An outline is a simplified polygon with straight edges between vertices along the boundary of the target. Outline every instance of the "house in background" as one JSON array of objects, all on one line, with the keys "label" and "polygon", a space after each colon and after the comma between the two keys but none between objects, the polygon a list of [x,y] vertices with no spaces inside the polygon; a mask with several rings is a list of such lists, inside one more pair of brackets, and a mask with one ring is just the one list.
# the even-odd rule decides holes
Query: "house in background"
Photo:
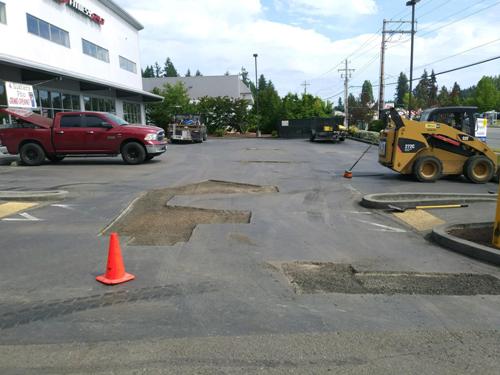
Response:
[{"label": "house in background", "polygon": [[183,83],[187,90],[191,100],[195,102],[204,97],[228,97],[232,99],[242,99],[247,100],[250,104],[254,104],[253,96],[249,87],[245,85],[238,75],[223,75],[221,76],[205,76],[183,77],[170,77],[148,78],[143,78],[143,87],[145,91],[152,92],[154,88],[162,89],[165,84],[174,85],[179,82]]}]

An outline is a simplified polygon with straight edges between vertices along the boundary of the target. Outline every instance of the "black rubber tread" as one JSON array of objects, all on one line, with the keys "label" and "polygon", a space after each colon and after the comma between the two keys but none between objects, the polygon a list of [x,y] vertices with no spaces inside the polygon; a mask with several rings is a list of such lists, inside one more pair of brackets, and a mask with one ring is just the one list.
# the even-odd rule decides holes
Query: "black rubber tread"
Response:
[{"label": "black rubber tread", "polygon": [[[470,157],[464,165],[464,176],[472,182],[479,184],[483,184],[489,182],[493,177],[495,173],[495,168],[493,163],[490,159],[483,155],[475,155]],[[479,178],[475,176],[473,171],[475,166],[481,162],[488,166],[488,172],[485,178]]]},{"label": "black rubber tread", "polygon": [[138,142],[129,142],[122,146],[121,154],[123,159],[126,164],[135,165],[143,163],[146,159],[147,154],[145,149],[143,145]]},{"label": "black rubber tread", "polygon": [[33,142],[24,144],[21,148],[19,152],[22,163],[28,166],[38,166],[42,164],[46,157],[44,149],[38,144]]}]

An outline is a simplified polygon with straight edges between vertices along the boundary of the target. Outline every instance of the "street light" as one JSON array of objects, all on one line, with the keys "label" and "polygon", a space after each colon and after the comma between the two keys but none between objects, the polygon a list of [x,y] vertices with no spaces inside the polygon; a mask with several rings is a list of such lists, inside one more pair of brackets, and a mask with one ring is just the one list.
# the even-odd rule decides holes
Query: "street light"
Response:
[{"label": "street light", "polygon": [[256,91],[255,100],[255,109],[257,121],[257,129],[256,136],[259,137],[260,135],[259,123],[258,110],[258,79],[257,60],[258,55],[259,54],[255,53],[253,55],[255,62],[255,87]]},{"label": "street light", "polygon": [[415,24],[415,7],[418,2],[420,2],[420,0],[409,0],[411,1],[407,1],[406,6],[411,6],[412,8],[412,18],[411,41],[411,46],[410,69],[410,73],[409,96],[409,102],[408,107],[409,117],[411,120],[411,110],[412,94],[413,72],[413,64],[414,46]]}]

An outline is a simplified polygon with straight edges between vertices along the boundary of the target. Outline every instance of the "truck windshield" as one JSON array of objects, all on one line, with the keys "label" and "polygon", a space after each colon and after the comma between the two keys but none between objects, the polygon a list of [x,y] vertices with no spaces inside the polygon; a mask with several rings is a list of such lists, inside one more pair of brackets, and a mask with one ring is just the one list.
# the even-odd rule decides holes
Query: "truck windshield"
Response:
[{"label": "truck windshield", "polygon": [[111,120],[117,124],[121,126],[124,125],[128,125],[129,123],[123,119],[115,115],[110,113],[106,113],[106,116]]}]

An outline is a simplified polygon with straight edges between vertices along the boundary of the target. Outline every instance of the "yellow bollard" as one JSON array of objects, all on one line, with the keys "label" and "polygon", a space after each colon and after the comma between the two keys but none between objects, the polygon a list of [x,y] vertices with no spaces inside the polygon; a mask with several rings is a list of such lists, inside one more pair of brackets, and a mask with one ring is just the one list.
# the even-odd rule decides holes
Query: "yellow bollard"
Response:
[{"label": "yellow bollard", "polygon": [[495,219],[493,235],[492,243],[494,247],[500,249],[500,195],[499,193],[497,200],[496,219]]}]

